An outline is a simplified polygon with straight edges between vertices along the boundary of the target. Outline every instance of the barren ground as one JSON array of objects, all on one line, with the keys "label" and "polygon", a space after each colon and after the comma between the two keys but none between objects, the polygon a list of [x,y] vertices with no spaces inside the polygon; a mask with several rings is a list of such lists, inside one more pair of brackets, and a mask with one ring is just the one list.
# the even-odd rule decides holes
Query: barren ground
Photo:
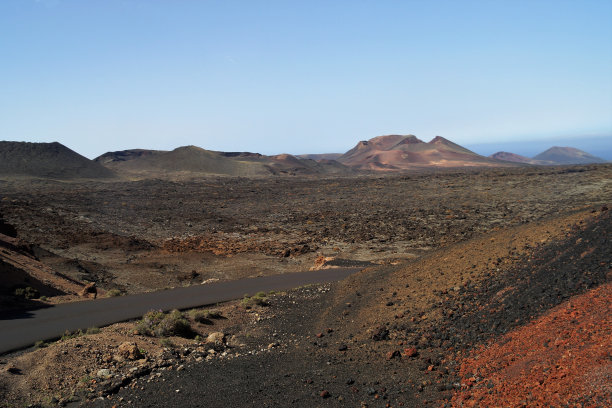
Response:
[{"label": "barren ground", "polygon": [[[454,171],[419,174],[318,179],[296,178],[213,178],[196,181],[87,182],[1,181],[0,212],[28,245],[29,253],[47,266],[77,280],[96,281],[101,288],[133,293],[196,283],[209,279],[231,279],[262,274],[295,272],[313,267],[317,257],[335,257],[337,263],[361,261],[373,264],[340,284],[306,288],[268,296],[269,305],[246,308],[239,301],[221,306],[225,318],[194,326],[203,338],[213,331],[223,331],[227,339],[215,354],[203,340],[172,338],[173,346],[161,344],[159,339],[133,334],[133,323],[114,324],[98,333],[58,342],[42,349],[5,356],[2,362],[21,373],[0,372],[0,391],[13,406],[35,401],[52,406],[104,396],[93,405],[180,406],[384,406],[471,405],[528,406],[538,387],[526,371],[516,367],[523,391],[506,395],[497,391],[514,383],[501,367],[514,339],[529,337],[533,327],[553,329],[547,313],[559,313],[574,296],[593,296],[602,311],[611,307],[604,284],[610,280],[610,214],[602,209],[612,201],[612,165],[548,168]],[[563,403],[605,406],[610,400],[610,389],[605,386],[610,370],[609,317],[588,310],[589,303],[577,299],[572,305],[584,307],[577,315],[597,321],[580,332],[580,350],[572,348],[573,331],[565,330],[562,353],[587,353],[566,365],[576,381],[595,378],[596,390],[565,394],[556,392],[552,374],[542,380],[552,392],[536,394],[538,403],[556,406]],[[147,354],[139,361],[113,360],[112,355],[122,341],[135,341]],[[559,374],[558,354],[545,361]],[[479,354],[493,360],[485,366],[474,365]],[[99,368],[111,369],[111,378],[97,378]],[[527,362],[524,367],[544,367],[544,362]]]}]

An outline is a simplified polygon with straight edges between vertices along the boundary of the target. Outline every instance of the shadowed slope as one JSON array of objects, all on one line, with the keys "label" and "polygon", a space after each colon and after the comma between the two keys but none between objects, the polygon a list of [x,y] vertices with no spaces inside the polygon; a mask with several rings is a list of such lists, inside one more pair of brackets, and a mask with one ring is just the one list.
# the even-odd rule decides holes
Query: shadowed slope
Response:
[{"label": "shadowed slope", "polygon": [[168,152],[160,151],[132,150],[121,152],[107,153],[95,159],[121,174],[144,177],[183,176],[194,176],[210,174],[249,177],[254,176],[308,174],[335,174],[340,173],[349,174],[351,170],[337,162],[332,163],[328,162],[321,163],[308,159],[303,159],[287,154],[272,156],[266,156],[258,153],[242,152],[220,152],[207,150],[194,146],[184,146]]},{"label": "shadowed slope", "polygon": [[114,177],[114,173],[101,165],[77,153],[57,142],[49,143],[39,143],[0,141],[0,175],[9,176],[25,176],[47,178],[69,179],[74,178],[109,178]]}]

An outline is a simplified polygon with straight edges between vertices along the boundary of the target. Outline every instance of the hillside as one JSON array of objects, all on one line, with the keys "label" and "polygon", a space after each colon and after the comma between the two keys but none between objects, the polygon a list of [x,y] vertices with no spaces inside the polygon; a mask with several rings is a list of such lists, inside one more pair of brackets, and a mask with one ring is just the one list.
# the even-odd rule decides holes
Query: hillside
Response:
[{"label": "hillside", "polygon": [[342,157],[342,153],[325,153],[321,154],[306,154],[298,155],[297,157],[304,159],[309,159],[317,161],[324,160],[337,160],[341,155]]},{"label": "hillside", "polygon": [[436,137],[426,144],[414,135],[389,135],[376,137],[367,141],[360,141],[355,147],[339,157],[338,161],[348,166],[359,169],[391,171],[396,170],[403,170],[433,167],[443,167],[506,166],[512,164],[484,157],[477,154],[440,136]]},{"label": "hillside", "polygon": [[564,147],[554,146],[534,157],[535,160],[541,160],[554,162],[556,164],[579,164],[602,163],[607,162],[605,160],[578,149],[570,147]]},{"label": "hillside", "polygon": [[145,149],[132,149],[120,151],[108,152],[94,159],[94,161],[99,163],[103,165],[114,162],[118,162],[127,161],[140,158],[158,155],[159,154],[166,153],[166,151],[151,150]]},{"label": "hillside", "polygon": [[57,142],[49,143],[39,143],[4,141],[0,141],[0,176],[24,176],[46,178],[68,179],[77,178],[110,178],[115,176],[112,171],[93,161],[86,158]]},{"label": "hillside", "polygon": [[120,174],[144,177],[162,177],[166,176],[213,175],[243,176],[250,177],[254,176],[308,174],[349,174],[351,170],[337,162],[333,163],[327,161],[320,163],[313,160],[303,159],[287,154],[272,156],[266,156],[258,153],[242,152],[219,152],[206,150],[195,146],[185,146],[169,151],[127,150],[129,151],[107,153],[94,159]]},{"label": "hillside", "polygon": [[489,156],[490,158],[498,160],[516,163],[528,164],[535,165],[552,165],[556,164],[555,162],[543,160],[538,160],[534,159],[524,156],[513,153],[508,152],[500,151]]}]

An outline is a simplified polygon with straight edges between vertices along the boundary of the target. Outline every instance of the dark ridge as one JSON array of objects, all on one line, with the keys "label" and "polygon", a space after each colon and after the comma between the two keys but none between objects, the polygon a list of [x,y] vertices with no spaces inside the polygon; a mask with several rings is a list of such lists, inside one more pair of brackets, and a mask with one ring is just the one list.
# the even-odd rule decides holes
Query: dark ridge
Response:
[{"label": "dark ridge", "polygon": [[100,164],[88,159],[57,142],[47,143],[39,143],[4,141],[0,141],[0,175],[7,176],[24,176],[44,178],[70,179],[79,178],[111,178],[115,176],[113,172]]}]

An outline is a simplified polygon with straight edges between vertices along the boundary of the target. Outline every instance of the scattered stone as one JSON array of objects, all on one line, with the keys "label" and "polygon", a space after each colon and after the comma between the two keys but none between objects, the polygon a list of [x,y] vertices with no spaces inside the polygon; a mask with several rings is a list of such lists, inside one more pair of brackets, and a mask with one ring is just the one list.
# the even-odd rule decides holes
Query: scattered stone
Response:
[{"label": "scattered stone", "polygon": [[389,331],[386,327],[382,326],[375,328],[371,337],[371,338],[376,341],[388,340],[389,338]]},{"label": "scattered stone", "polygon": [[325,390],[323,390],[320,394],[321,397],[324,398],[329,398],[331,395],[329,391]]},{"label": "scattered stone", "polygon": [[213,332],[207,336],[206,343],[211,344],[222,345],[224,342],[225,338],[225,334],[222,332]]},{"label": "scattered stone", "polygon": [[418,352],[416,348],[415,347],[411,347],[409,348],[405,348],[404,351],[404,356],[409,357],[414,357],[418,356]]},{"label": "scattered stone", "polygon": [[244,343],[240,341],[240,339],[235,335],[233,335],[226,339],[226,345],[230,347],[244,347],[245,345]]},{"label": "scattered stone", "polygon": [[400,351],[396,350],[393,351],[390,351],[386,353],[386,359],[389,360],[396,358],[402,357]]},{"label": "scattered stone", "polygon": [[338,349],[340,351],[346,351],[348,348],[349,347],[345,344],[341,344]]},{"label": "scattered stone", "polygon": [[317,333],[316,336],[317,338],[321,338],[325,335],[321,332],[319,333]]},{"label": "scattered stone", "polygon": [[112,376],[112,371],[109,369],[99,369],[97,372],[96,376],[100,378],[108,378]]}]

